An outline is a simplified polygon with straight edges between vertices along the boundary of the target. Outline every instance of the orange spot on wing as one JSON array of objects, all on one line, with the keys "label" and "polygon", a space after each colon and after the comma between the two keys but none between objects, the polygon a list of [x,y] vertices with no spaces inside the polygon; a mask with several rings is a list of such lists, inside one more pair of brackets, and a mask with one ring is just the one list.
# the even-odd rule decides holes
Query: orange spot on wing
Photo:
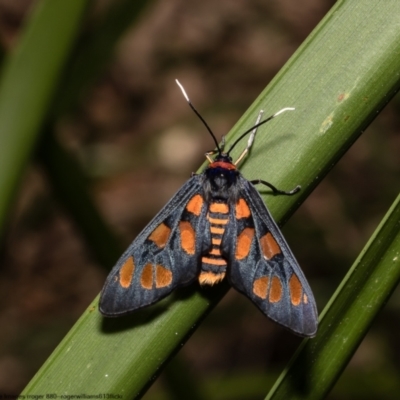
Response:
[{"label": "orange spot on wing", "polygon": [[251,244],[254,236],[254,229],[252,228],[245,228],[240,234],[237,239],[235,258],[240,260],[243,259],[248,256],[249,253],[251,248]]},{"label": "orange spot on wing", "polygon": [[276,255],[282,252],[278,244],[270,232],[266,234],[260,240],[262,251],[264,255],[267,260],[271,259]]},{"label": "orange spot on wing", "polygon": [[221,244],[222,240],[223,239],[216,238],[212,238],[212,244],[215,245],[219,246]]},{"label": "orange spot on wing", "polygon": [[239,219],[244,218],[248,218],[251,214],[250,210],[247,204],[244,199],[240,198],[236,205],[236,218]]},{"label": "orange spot on wing", "polygon": [[298,278],[294,273],[290,278],[289,282],[290,294],[291,298],[291,302],[294,306],[298,306],[300,304],[302,297],[302,286]]},{"label": "orange spot on wing", "polygon": [[271,303],[275,303],[280,301],[282,297],[282,292],[283,290],[281,282],[279,278],[275,276],[274,276],[271,281],[271,286],[269,294],[269,300]]},{"label": "orange spot on wing", "polygon": [[196,235],[194,230],[190,222],[188,221],[180,221],[179,225],[180,231],[181,241],[181,245],[183,249],[186,253],[191,255],[195,254],[196,244]]},{"label": "orange spot on wing", "polygon": [[191,198],[186,207],[186,210],[195,215],[198,216],[200,215],[201,211],[204,201],[202,197],[198,194],[197,194]]},{"label": "orange spot on wing", "polygon": [[304,292],[303,296],[303,300],[304,304],[308,304],[308,297]]},{"label": "orange spot on wing", "polygon": [[119,275],[119,281],[120,285],[124,288],[128,288],[130,286],[133,276],[135,268],[133,257],[128,257],[128,258],[124,263],[120,270]]},{"label": "orange spot on wing", "polygon": [[212,203],[210,206],[209,210],[214,213],[218,213],[227,214],[229,211],[229,207],[227,204],[223,203]]},{"label": "orange spot on wing", "polygon": [[141,276],[141,286],[145,289],[152,289],[153,285],[153,268],[151,264],[146,264],[144,268],[143,269]]},{"label": "orange spot on wing", "polygon": [[149,235],[148,239],[154,242],[159,248],[163,248],[166,244],[169,238],[170,232],[171,234],[171,230],[166,224],[162,223]]},{"label": "orange spot on wing", "polygon": [[224,259],[220,258],[215,258],[217,259],[206,257],[202,257],[202,263],[207,264],[221,266],[226,266],[227,264],[227,263]]},{"label": "orange spot on wing", "polygon": [[225,276],[225,271],[224,273],[216,274],[212,272],[201,272],[201,274],[199,276],[199,281],[200,285],[213,285],[223,280]]},{"label": "orange spot on wing", "polygon": [[210,232],[213,234],[223,234],[225,232],[225,228],[221,228],[215,227],[211,226],[213,227],[210,227]]},{"label": "orange spot on wing", "polygon": [[269,279],[266,275],[262,277],[257,279],[253,282],[253,293],[257,296],[263,299],[266,299],[267,295]]},{"label": "orange spot on wing", "polygon": [[160,288],[171,285],[172,280],[172,272],[161,265],[157,265],[156,268],[156,288]]},{"label": "orange spot on wing", "polygon": [[208,219],[211,224],[220,225],[226,225],[229,221],[229,219],[223,219],[213,218],[209,217]]}]

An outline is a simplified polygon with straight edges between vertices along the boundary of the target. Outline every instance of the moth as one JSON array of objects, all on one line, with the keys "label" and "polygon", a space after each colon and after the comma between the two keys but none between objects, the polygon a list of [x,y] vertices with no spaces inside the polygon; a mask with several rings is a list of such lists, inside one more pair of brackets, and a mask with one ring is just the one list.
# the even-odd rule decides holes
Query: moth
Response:
[{"label": "moth", "polygon": [[[267,317],[300,336],[313,337],[316,333],[318,321],[316,304],[310,287],[294,256],[254,185],[262,184],[270,188],[274,195],[294,195],[300,190],[299,186],[290,191],[284,191],[261,179],[250,181],[243,177],[237,167],[252,146],[258,126],[293,108],[284,108],[261,122],[261,111],[254,126],[245,132],[224,152],[225,140],[220,144],[205,121],[193,106],[181,84],[177,81],[187,102],[209,131],[216,145],[216,150],[205,154],[209,164],[204,172],[192,176],[135,239],[114,266],[106,281],[100,297],[99,309],[103,315],[112,317],[126,314],[150,305],[165,297],[178,287],[186,285],[198,280],[201,286],[214,285],[225,279],[237,290],[249,298]],[[230,154],[234,147],[249,133],[248,145],[234,163]]]}]

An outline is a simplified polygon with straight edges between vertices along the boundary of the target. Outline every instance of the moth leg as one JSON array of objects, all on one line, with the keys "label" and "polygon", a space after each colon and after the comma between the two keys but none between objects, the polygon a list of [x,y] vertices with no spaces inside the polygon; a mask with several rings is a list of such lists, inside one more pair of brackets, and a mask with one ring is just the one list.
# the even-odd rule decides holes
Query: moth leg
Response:
[{"label": "moth leg", "polygon": [[[239,162],[245,157],[249,150],[252,146],[254,141],[255,135],[257,131],[257,126],[251,133],[248,140],[247,146],[243,151],[237,160],[234,164],[234,165],[238,165]],[[255,125],[257,125],[260,121],[263,114],[263,110],[260,110]]]},{"label": "moth leg", "polygon": [[301,190],[301,186],[299,185],[298,185],[293,189],[289,191],[285,191],[277,189],[277,188],[270,183],[260,179],[256,179],[258,180],[254,180],[250,181],[253,185],[262,184],[272,189],[274,195],[289,195],[287,196],[293,195],[297,193]]},{"label": "moth leg", "polygon": [[218,153],[218,151],[212,150],[213,151],[206,152],[205,155],[206,159],[211,163],[213,162],[213,159],[210,157],[213,155],[217,153]]}]

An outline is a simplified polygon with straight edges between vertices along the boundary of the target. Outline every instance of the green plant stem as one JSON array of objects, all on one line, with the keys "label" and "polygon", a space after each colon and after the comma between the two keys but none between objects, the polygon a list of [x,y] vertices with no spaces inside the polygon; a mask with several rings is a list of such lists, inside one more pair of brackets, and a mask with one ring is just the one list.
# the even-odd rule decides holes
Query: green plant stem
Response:
[{"label": "green plant stem", "polygon": [[317,338],[310,340],[305,340],[288,367],[278,380],[267,399],[323,399],[331,389],[366,334],[374,319],[385,304],[400,281],[400,194],[395,202],[342,282],[321,315],[321,321]]},{"label": "green plant stem", "polygon": [[0,233],[8,214],[10,206],[20,178],[37,138],[41,124],[44,119],[66,59],[77,33],[83,16],[85,12],[88,1],[42,0],[37,6],[22,34],[20,42],[14,52],[7,57],[0,81],[0,157],[1,161],[0,176]]},{"label": "green plant stem", "polygon": [[95,206],[88,190],[89,185],[89,181],[76,161],[57,141],[50,126],[47,123],[42,131],[43,137],[38,150],[38,154],[42,163],[45,167],[54,193],[64,207],[71,213],[81,232],[89,245],[93,255],[97,262],[105,269],[110,270],[124,249],[122,247],[108,226],[99,213],[97,207]]},{"label": "green plant stem", "polygon": [[39,159],[45,168],[55,195],[59,201],[70,214],[78,226],[98,263],[109,271],[123,250],[117,239],[103,219],[94,203],[88,190],[89,181],[77,162],[60,144],[54,134],[54,128],[59,118],[76,108],[85,96],[88,89],[103,70],[112,57],[116,44],[125,31],[139,18],[145,7],[151,2],[143,0],[121,0],[111,4],[107,13],[94,27],[81,38],[74,52],[74,57],[68,62],[68,66],[53,102],[48,120],[43,127],[38,149]]}]

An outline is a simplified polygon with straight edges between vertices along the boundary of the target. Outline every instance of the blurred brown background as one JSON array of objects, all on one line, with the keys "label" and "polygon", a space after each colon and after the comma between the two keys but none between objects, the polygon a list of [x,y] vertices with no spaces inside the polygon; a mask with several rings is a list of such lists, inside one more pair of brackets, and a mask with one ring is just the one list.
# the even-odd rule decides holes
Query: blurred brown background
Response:
[{"label": "blurred brown background", "polygon": [[[57,138],[70,152],[89,176],[92,195],[104,218],[125,247],[204,160],[204,152],[214,147],[211,138],[186,103],[174,81],[177,77],[184,85],[192,101],[219,137],[227,132],[327,12],[334,2],[317,0],[247,1],[171,0],[167,2],[150,2],[137,22],[123,35],[107,68],[83,98],[80,105],[58,124]],[[21,185],[0,253],[0,394],[18,394],[60,341],[101,288],[107,273],[92,256],[81,234],[54,193],[40,161],[32,161]],[[396,97],[295,214],[284,229],[284,234],[311,284],[321,311],[398,193],[400,137],[399,98]],[[231,290],[183,348],[169,373],[183,364],[201,385],[218,388],[224,382],[252,382],[255,392],[260,382],[270,382],[289,360],[301,340],[268,321],[244,296]],[[399,326],[400,294],[397,290],[367,336],[331,395],[331,399],[357,398],[357,388],[379,375],[387,386],[398,376],[400,367]],[[7,50],[12,49],[25,18],[35,1],[0,0],[0,41]],[[94,1],[87,27],[106,14],[113,1]],[[163,375],[144,398],[168,398],[168,379]]]}]

